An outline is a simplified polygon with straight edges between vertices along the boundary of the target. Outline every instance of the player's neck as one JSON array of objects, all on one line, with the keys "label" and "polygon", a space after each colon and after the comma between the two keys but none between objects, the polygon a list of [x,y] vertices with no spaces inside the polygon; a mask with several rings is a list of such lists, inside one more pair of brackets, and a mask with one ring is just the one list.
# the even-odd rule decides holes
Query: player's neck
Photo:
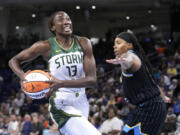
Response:
[{"label": "player's neck", "polygon": [[56,35],[56,39],[59,44],[66,48],[66,47],[70,47],[72,42],[72,35],[65,35],[67,36],[60,35]]}]

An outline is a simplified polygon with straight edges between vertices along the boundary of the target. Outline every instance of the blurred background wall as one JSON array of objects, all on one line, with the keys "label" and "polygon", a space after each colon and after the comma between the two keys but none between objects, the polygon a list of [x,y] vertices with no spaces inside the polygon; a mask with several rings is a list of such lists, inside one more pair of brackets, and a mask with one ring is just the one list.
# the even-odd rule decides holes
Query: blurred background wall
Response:
[{"label": "blurred background wall", "polygon": [[0,20],[1,28],[0,33],[4,36],[2,37],[7,37],[7,33],[11,33],[28,34],[32,32],[35,33],[39,33],[42,38],[46,38],[50,36],[47,26],[47,20],[51,13],[62,10],[67,12],[71,17],[73,22],[74,28],[74,32],[84,34],[90,37],[98,37],[103,38],[108,31],[116,29],[124,30],[129,29],[139,33],[145,33],[151,30],[155,32],[163,32],[167,38],[170,32],[179,30],[179,23],[176,18],[177,18],[179,13],[179,0],[85,0],[50,0],[52,1],[44,0],[33,0],[29,1],[23,0],[0,0]]}]

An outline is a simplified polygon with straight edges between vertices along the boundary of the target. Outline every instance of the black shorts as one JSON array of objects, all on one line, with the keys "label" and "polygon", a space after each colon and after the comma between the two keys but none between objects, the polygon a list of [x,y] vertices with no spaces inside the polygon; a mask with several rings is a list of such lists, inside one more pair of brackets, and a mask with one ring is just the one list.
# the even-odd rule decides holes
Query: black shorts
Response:
[{"label": "black shorts", "polygon": [[133,135],[131,134],[138,135],[157,135],[158,132],[160,128],[164,123],[164,122],[166,115],[166,106],[161,97],[157,97],[153,99],[138,105],[133,111],[129,113],[128,118],[123,129],[123,132],[128,135]]}]

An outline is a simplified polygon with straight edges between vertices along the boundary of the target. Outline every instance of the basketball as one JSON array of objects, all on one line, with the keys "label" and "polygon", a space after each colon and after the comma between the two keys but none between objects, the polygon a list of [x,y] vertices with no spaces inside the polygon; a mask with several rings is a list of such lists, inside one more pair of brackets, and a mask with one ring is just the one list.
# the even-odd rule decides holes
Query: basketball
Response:
[{"label": "basketball", "polygon": [[25,73],[25,79],[28,81],[23,81],[23,90],[27,96],[28,96],[33,99],[40,99],[44,97],[45,95],[49,90],[50,84],[49,82],[45,82],[45,81],[49,81],[50,80],[50,76],[49,73],[46,72],[42,70],[32,70],[34,71],[29,71]]}]

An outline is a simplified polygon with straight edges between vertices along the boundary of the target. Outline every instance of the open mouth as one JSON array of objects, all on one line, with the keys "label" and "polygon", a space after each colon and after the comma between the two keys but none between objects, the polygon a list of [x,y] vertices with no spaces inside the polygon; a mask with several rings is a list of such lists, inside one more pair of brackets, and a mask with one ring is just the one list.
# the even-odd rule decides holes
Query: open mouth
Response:
[{"label": "open mouth", "polygon": [[67,32],[71,31],[71,27],[72,26],[68,25],[64,27],[64,31]]},{"label": "open mouth", "polygon": [[114,49],[114,53],[117,54],[118,53],[117,49]]}]

